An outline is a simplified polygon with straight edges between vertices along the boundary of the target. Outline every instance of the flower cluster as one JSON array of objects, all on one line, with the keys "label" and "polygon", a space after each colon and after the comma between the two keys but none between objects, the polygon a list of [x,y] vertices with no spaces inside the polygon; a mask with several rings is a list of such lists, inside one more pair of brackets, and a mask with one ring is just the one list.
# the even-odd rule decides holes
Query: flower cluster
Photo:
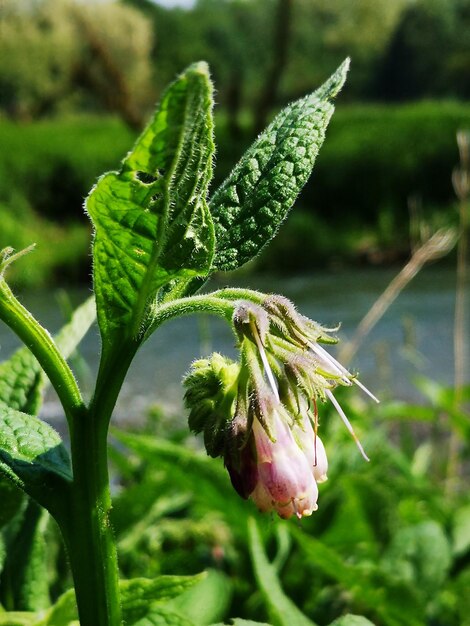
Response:
[{"label": "flower cluster", "polygon": [[348,420],[333,394],[335,386],[356,384],[375,399],[365,387],[325,350],[321,344],[334,343],[329,330],[299,314],[289,300],[280,296],[265,296],[260,302],[240,301],[234,303],[233,324],[240,350],[240,362],[236,363],[216,353],[211,358],[196,361],[185,381],[186,389],[185,401],[190,410],[189,425],[195,433],[203,432],[206,449],[211,456],[222,456],[235,489],[244,498],[250,497],[261,511],[275,511],[283,518],[308,516],[317,509],[318,484],[327,479],[328,464],[324,446],[318,434],[318,401],[331,401],[354,438],[363,456],[367,457]]}]

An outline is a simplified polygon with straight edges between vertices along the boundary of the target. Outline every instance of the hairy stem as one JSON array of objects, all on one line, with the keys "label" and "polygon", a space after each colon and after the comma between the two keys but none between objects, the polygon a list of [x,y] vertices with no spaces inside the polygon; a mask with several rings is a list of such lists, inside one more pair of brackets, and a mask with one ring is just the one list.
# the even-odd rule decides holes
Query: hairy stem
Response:
[{"label": "hairy stem", "polygon": [[233,314],[236,300],[246,300],[257,303],[261,303],[267,297],[259,292],[247,289],[228,288],[205,294],[186,297],[176,299],[155,307],[149,327],[145,333],[144,339],[149,337],[154,331],[159,326],[166,321],[184,315],[188,315],[196,313],[203,313],[215,315],[223,318],[230,322]]},{"label": "hairy stem", "polygon": [[64,534],[72,569],[81,626],[118,626],[122,623],[119,588],[119,576],[116,544],[110,520],[111,503],[108,468],[107,437],[109,424],[116,401],[129,366],[138,348],[139,342],[124,341],[108,352],[105,362],[101,362],[95,393],[85,419],[74,425],[71,441],[71,448],[74,479],[71,495],[71,511]]},{"label": "hairy stem", "polygon": [[72,429],[72,415],[80,416],[84,407],[83,401],[78,385],[70,368],[51,336],[39,323],[25,307],[19,302],[10,289],[4,279],[0,275],[0,317],[17,335],[36,357],[55,389],[61,402],[71,429]]},{"label": "hairy stem", "polygon": [[216,315],[230,321],[233,314],[234,306],[233,301],[223,299],[212,294],[207,295],[193,296],[176,299],[155,308],[152,317],[151,323],[145,334],[144,339],[148,338],[154,331],[157,328],[166,321],[179,317],[196,313],[203,313]]},{"label": "hairy stem", "polygon": [[66,530],[62,529],[73,575],[80,622],[81,626],[119,626],[121,622],[121,613],[119,597],[119,583],[116,547],[109,518],[111,503],[107,463],[107,446],[106,437],[95,428],[91,412],[75,429],[71,444],[74,474],[74,480],[71,492],[70,513],[66,523]]}]

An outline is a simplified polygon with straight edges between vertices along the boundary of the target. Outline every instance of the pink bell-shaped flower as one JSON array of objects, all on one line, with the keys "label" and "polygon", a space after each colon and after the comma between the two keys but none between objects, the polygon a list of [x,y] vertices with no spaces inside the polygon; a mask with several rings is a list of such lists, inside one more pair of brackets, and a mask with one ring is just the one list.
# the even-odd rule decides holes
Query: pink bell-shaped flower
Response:
[{"label": "pink bell-shaped flower", "polygon": [[317,508],[318,491],[311,463],[303,451],[296,442],[285,418],[281,417],[280,410],[274,409],[271,416],[271,428],[276,441],[272,441],[257,419],[253,421],[252,433],[256,455],[258,478],[255,490],[249,495],[261,511],[265,511],[275,509],[280,516],[284,518],[290,517],[294,514],[299,517],[311,515]]}]

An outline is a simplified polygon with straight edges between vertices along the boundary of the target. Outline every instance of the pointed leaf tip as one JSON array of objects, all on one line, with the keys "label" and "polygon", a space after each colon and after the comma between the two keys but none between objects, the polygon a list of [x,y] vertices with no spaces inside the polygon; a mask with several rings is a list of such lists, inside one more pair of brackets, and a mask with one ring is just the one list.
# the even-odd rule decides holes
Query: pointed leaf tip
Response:
[{"label": "pointed leaf tip", "polygon": [[21,257],[25,255],[34,250],[36,243],[33,243],[27,247],[15,253],[14,248],[10,247],[3,248],[0,252],[0,276],[3,276],[5,270],[9,265],[13,263]]},{"label": "pointed leaf tip", "polygon": [[320,98],[326,98],[330,100],[338,95],[345,83],[350,66],[351,60],[348,56],[337,69],[323,85],[316,91],[316,95]]},{"label": "pointed leaf tip", "polygon": [[204,76],[209,77],[210,75],[210,71],[207,62],[203,61],[199,61],[192,64],[189,69]]}]

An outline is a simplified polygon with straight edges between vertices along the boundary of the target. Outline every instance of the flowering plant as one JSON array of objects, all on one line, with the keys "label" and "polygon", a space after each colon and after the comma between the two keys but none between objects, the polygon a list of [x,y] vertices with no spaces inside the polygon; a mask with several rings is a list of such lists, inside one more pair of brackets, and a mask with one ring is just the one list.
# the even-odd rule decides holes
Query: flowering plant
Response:
[{"label": "flowering plant", "polygon": [[318,421],[318,401],[330,400],[353,436],[364,458],[368,459],[347,418],[331,391],[339,384],[348,386],[355,383],[376,400],[368,390],[322,347],[320,343],[334,343],[328,330],[298,313],[291,302],[280,296],[266,296],[244,290],[239,296],[251,299],[235,301],[232,321],[239,345],[241,364],[234,363],[215,353],[210,359],[196,361],[186,380],[186,403],[190,410],[189,425],[194,432],[203,432],[206,449],[210,455],[223,457],[235,489],[244,498],[250,497],[262,512],[275,509],[281,518],[309,516],[317,509],[318,483],[326,480],[328,463],[323,443],[317,433]]},{"label": "flowering plant", "polygon": [[[107,434],[114,407],[129,366],[138,350],[165,321],[185,314],[201,312],[219,315],[233,326],[240,349],[240,364],[216,355],[195,363],[186,380],[191,429],[203,433],[208,454],[223,457],[234,486],[243,497],[251,497],[261,511],[275,509],[281,517],[310,515],[317,505],[317,484],[326,478],[327,464],[323,443],[317,433],[319,401],[330,400],[353,432],[333,395],[334,387],[358,381],[325,352],[320,343],[331,342],[330,332],[300,315],[286,299],[246,290],[226,290],[196,296],[211,273],[235,269],[256,255],[277,231],[311,171],[333,110],[332,100],[344,83],[348,66],[347,60],[320,89],[284,109],[248,150],[224,183],[207,199],[213,160],[212,85],[204,62],[189,67],[165,92],[154,116],[118,169],[101,177],[85,201],[94,228],[93,255],[94,297],[77,309],[68,325],[54,339],[19,301],[6,282],[7,267],[25,253],[4,249],[0,261],[0,317],[26,345],[0,368],[0,473],[55,517],[67,551],[75,589],[39,619],[21,616],[21,623],[59,626],[79,618],[81,626],[112,626],[141,623],[152,615],[152,623],[183,624],[169,612],[153,608],[156,602],[176,596],[194,581],[192,576],[119,581],[116,544],[110,521],[111,502],[107,454]],[[101,362],[91,400],[86,402],[67,359],[96,316],[101,336]],[[71,453],[50,426],[37,417],[46,383],[55,387],[67,420]]]}]

